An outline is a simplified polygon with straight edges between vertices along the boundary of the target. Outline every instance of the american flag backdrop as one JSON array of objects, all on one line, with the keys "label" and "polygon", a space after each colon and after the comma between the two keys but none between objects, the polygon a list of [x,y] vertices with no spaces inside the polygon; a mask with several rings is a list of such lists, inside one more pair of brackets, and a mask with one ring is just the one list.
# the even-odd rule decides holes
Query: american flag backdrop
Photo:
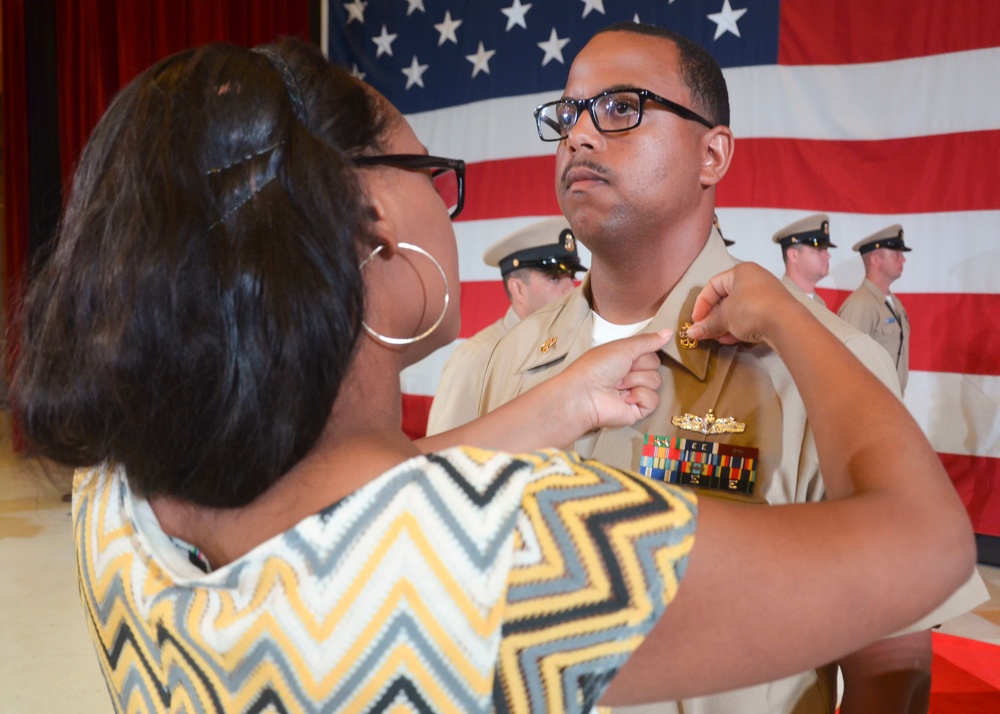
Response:
[{"label": "american flag backdrop", "polygon": [[[677,30],[705,45],[721,63],[729,85],[736,149],[732,166],[718,190],[719,219],[734,255],[783,273],[780,250],[770,239],[775,230],[814,211],[831,214],[831,274],[819,284],[821,293],[834,310],[863,279],[862,261],[849,247],[859,239],[893,223],[902,223],[911,252],[894,290],[906,306],[912,323],[910,379],[905,402],[939,453],[968,508],[977,534],[1000,535],[1000,42],[1000,0],[439,0],[334,0],[323,6],[323,43],[330,58],[353,69],[403,111],[431,153],[468,161],[466,209],[456,223],[462,280],[462,339],[499,318],[508,306],[497,271],[481,262],[484,250],[497,239],[530,222],[560,213],[554,197],[554,145],[538,141],[530,110],[561,94],[571,61],[595,30],[618,20],[641,20]],[[403,373],[407,433],[420,434],[449,346]]]}]

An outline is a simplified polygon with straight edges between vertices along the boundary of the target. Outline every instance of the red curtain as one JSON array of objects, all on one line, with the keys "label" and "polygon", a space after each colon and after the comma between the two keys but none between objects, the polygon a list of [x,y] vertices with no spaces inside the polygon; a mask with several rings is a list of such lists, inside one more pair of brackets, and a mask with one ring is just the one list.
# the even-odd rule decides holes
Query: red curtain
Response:
[{"label": "red curtain", "polygon": [[[27,57],[26,30],[26,0],[5,0],[1,3],[3,27],[3,74],[4,270],[7,319],[11,326],[28,265],[31,226],[39,224],[38,216],[32,216],[32,200],[36,191],[50,192],[58,187],[32,186],[29,177],[33,164],[29,146],[28,95],[25,67],[28,62],[55,62],[62,186],[66,187],[86,139],[117,91],[153,62],[182,49],[216,40],[249,46],[268,42],[285,35],[310,39],[310,0],[55,0],[56,58]],[[12,355],[16,350],[16,335],[8,331]],[[15,432],[15,446],[22,446]]]},{"label": "red curtain", "polygon": [[[4,299],[8,312],[12,309],[12,300],[20,291],[21,268],[27,264],[28,255],[29,213],[28,191],[29,187],[28,125],[26,113],[27,92],[23,58],[25,53],[24,0],[3,0],[3,133],[4,225],[4,252],[6,279]],[[8,339],[16,341],[16,336],[11,334]]]},{"label": "red curtain", "polygon": [[280,36],[297,36],[309,40],[309,0],[151,0],[140,2],[132,0],[57,0],[57,24],[59,77],[60,129],[63,175],[68,179],[88,135],[116,92],[140,72],[158,60],[182,49],[215,41],[225,41],[248,46],[269,42]]}]

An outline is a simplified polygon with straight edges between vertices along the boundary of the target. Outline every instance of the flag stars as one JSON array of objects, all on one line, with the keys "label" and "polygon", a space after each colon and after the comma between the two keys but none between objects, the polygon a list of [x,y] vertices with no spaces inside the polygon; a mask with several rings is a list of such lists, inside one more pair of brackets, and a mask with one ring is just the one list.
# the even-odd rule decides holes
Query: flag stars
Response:
[{"label": "flag stars", "polygon": [[418,10],[426,14],[426,11],[424,7],[423,0],[408,0],[407,16],[410,16],[414,11]]},{"label": "flag stars", "polygon": [[407,78],[405,89],[408,90],[415,84],[423,88],[424,86],[422,78],[424,72],[428,69],[429,65],[420,65],[417,58],[414,54],[410,66],[401,70]]},{"label": "flag stars", "polygon": [[439,32],[439,39],[438,46],[443,45],[446,41],[450,41],[458,45],[458,40],[454,31],[462,24],[463,20],[452,20],[450,11],[446,11],[444,18],[442,22],[434,25],[435,29]]},{"label": "flag stars", "polygon": [[555,27],[550,32],[550,37],[547,41],[536,44],[545,52],[542,62],[542,66],[547,65],[549,61],[555,59],[561,64],[565,64],[562,52],[562,48],[571,41],[567,38],[561,40],[558,36]]},{"label": "flag stars", "polygon": [[584,4],[584,9],[582,15],[585,19],[591,11],[596,10],[603,15],[605,11],[603,4],[603,0],[581,0]]},{"label": "flag stars", "polygon": [[519,0],[514,0],[513,4],[506,8],[502,8],[501,12],[508,18],[506,28],[508,32],[516,25],[518,25],[527,30],[525,17],[526,13],[532,8],[531,2],[523,6]]},{"label": "flag stars", "polygon": [[481,71],[490,74],[489,65],[489,60],[496,54],[495,50],[485,50],[483,43],[480,40],[477,53],[469,55],[465,58],[473,64],[472,76],[473,78]]},{"label": "flag stars", "polygon": [[376,58],[381,57],[384,53],[393,56],[391,44],[397,39],[398,35],[388,33],[386,25],[383,24],[380,36],[371,39],[377,47]]},{"label": "flag stars", "polygon": [[358,67],[357,63],[353,63],[351,73],[356,79],[364,81],[367,74]]},{"label": "flag stars", "polygon": [[352,2],[343,4],[344,7],[348,14],[346,22],[349,25],[352,21],[356,20],[363,25],[364,23],[364,13],[368,3],[363,0],[352,0]]},{"label": "flag stars", "polygon": [[718,40],[725,32],[730,32],[740,38],[740,33],[736,22],[747,12],[747,9],[740,9],[734,10],[731,6],[729,0],[725,0],[721,12],[708,14],[706,17],[717,25],[713,40]]}]

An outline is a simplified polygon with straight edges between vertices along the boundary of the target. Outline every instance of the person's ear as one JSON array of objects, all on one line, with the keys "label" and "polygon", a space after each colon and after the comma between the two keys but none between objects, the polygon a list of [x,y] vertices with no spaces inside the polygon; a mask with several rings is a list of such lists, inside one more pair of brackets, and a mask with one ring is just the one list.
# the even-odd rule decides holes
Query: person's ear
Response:
[{"label": "person's ear", "polygon": [[527,287],[524,281],[519,277],[513,277],[508,280],[508,288],[510,292],[512,304],[523,304],[526,299],[526,295]]},{"label": "person's ear", "polygon": [[369,197],[368,213],[370,220],[370,231],[375,236],[377,244],[383,245],[382,255],[386,258],[390,257],[398,251],[399,236],[395,224],[391,219],[385,205],[376,197]]},{"label": "person's ear", "polygon": [[720,125],[709,130],[702,139],[703,153],[701,176],[701,183],[705,186],[713,186],[719,183],[729,169],[734,149],[734,137],[729,127]]}]

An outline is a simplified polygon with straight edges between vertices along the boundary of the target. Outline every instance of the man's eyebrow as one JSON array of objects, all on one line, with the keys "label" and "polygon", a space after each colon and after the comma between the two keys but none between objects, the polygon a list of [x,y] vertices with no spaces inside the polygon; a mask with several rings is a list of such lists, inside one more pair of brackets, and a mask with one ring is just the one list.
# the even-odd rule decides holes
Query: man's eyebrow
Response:
[{"label": "man's eyebrow", "polygon": [[[618,92],[628,90],[633,90],[642,89],[634,84],[626,83],[619,83],[605,88],[590,96],[599,96],[606,93],[613,92]],[[559,99],[563,100],[568,99],[576,99],[575,97],[571,97],[565,94]]]},{"label": "man's eyebrow", "polygon": [[605,89],[604,92],[608,92],[630,90],[636,90],[641,88],[634,84],[616,84]]}]

